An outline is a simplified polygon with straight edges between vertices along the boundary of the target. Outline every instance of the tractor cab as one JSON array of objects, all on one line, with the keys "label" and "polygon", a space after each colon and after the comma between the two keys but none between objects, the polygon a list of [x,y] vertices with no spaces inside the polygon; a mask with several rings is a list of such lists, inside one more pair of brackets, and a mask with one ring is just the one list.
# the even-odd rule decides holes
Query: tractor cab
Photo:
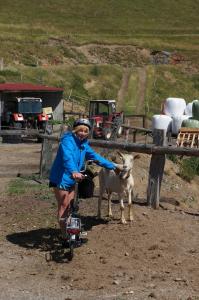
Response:
[{"label": "tractor cab", "polygon": [[91,118],[95,116],[98,116],[107,117],[115,113],[116,113],[116,104],[115,100],[91,100],[90,103],[89,113],[89,117]]},{"label": "tractor cab", "polygon": [[[92,124],[92,129],[94,139],[95,138],[101,138],[110,139],[113,133],[113,129],[115,129],[118,125],[123,123],[123,114],[121,111],[120,113],[116,112],[116,101],[114,100],[92,100],[90,101],[89,114],[89,118]],[[121,132],[122,128],[121,129],[121,125],[120,128],[119,132],[117,128],[117,133],[118,137]]]}]

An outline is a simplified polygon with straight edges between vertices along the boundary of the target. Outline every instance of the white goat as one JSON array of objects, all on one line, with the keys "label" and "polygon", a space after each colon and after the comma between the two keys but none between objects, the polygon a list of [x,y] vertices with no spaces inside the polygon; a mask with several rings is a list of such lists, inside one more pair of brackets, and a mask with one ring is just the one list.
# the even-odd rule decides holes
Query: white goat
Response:
[{"label": "white goat", "polygon": [[124,214],[124,200],[125,194],[128,198],[129,220],[133,221],[132,203],[132,199],[131,195],[133,194],[134,180],[132,174],[133,163],[134,159],[138,158],[140,155],[123,154],[119,152],[118,153],[122,159],[123,163],[123,170],[117,175],[114,170],[101,169],[99,173],[99,189],[98,212],[98,217],[101,218],[101,203],[104,192],[106,191],[108,195],[108,216],[112,218],[111,199],[111,194],[114,192],[118,194],[120,198],[121,221],[122,224],[125,224],[126,222]]}]

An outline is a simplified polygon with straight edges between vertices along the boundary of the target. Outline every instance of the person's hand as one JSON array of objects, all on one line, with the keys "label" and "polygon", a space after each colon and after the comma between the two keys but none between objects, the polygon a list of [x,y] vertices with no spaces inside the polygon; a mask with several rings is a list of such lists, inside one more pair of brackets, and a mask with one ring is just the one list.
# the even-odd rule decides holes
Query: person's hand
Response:
[{"label": "person's hand", "polygon": [[119,171],[123,171],[124,167],[123,164],[115,164],[117,170],[118,169]]},{"label": "person's hand", "polygon": [[114,170],[117,175],[122,171],[123,171],[124,168],[122,164],[115,164],[116,168]]},{"label": "person's hand", "polygon": [[76,180],[76,181],[80,181],[84,179],[84,175],[82,173],[78,172],[74,172],[73,174],[72,172],[72,178]]}]

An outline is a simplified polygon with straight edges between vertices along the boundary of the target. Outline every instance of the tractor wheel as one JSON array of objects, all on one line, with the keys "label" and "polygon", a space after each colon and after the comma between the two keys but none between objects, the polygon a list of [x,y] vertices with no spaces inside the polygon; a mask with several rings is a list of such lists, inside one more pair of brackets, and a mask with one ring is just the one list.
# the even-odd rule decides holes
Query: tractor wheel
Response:
[{"label": "tractor wheel", "polygon": [[40,126],[39,126],[41,131],[44,133],[45,133],[47,125],[47,122],[43,121],[44,122],[41,122]]},{"label": "tractor wheel", "polygon": [[22,129],[22,123],[21,122],[17,122],[13,121],[9,123],[11,124],[9,125],[11,129],[20,130]]},{"label": "tractor wheel", "polygon": [[105,140],[110,140],[112,136],[112,132],[111,128],[105,128],[104,131],[104,136]]},{"label": "tractor wheel", "polygon": [[[7,141],[5,142],[12,143],[19,143],[23,140],[22,139],[21,135],[11,135],[7,137]],[[21,122],[17,122],[11,121],[13,122],[10,122],[9,126],[11,130],[21,130],[22,128],[22,124]]]}]

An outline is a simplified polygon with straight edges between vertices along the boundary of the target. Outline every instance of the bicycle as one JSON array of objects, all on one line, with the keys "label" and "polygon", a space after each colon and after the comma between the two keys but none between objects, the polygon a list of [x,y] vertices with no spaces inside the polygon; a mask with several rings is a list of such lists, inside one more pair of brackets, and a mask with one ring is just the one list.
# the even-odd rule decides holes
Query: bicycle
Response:
[{"label": "bicycle", "polygon": [[68,243],[69,252],[68,255],[68,259],[70,262],[73,258],[74,254],[74,248],[81,246],[82,240],[81,236],[82,232],[82,225],[81,220],[77,213],[78,211],[79,206],[78,204],[79,200],[78,193],[78,182],[76,182],[75,185],[75,196],[70,206],[70,212],[68,218],[66,222],[66,247]]},{"label": "bicycle", "polygon": [[[66,222],[66,233],[64,245],[65,246],[69,248],[69,252],[66,254],[70,262],[73,259],[74,255],[74,248],[79,247],[80,247],[82,243],[85,243],[87,234],[83,229],[82,222],[81,224],[81,219],[78,213],[79,207],[79,181],[76,181],[75,185],[75,189],[74,198],[71,202],[70,206],[69,215]],[[87,166],[92,164],[93,162],[94,161],[90,160],[86,162],[85,167],[81,172],[84,176],[83,180],[90,176],[86,174],[84,174],[87,170]],[[93,187],[94,189],[94,185],[93,183]],[[95,176],[97,175],[92,175]]]}]

